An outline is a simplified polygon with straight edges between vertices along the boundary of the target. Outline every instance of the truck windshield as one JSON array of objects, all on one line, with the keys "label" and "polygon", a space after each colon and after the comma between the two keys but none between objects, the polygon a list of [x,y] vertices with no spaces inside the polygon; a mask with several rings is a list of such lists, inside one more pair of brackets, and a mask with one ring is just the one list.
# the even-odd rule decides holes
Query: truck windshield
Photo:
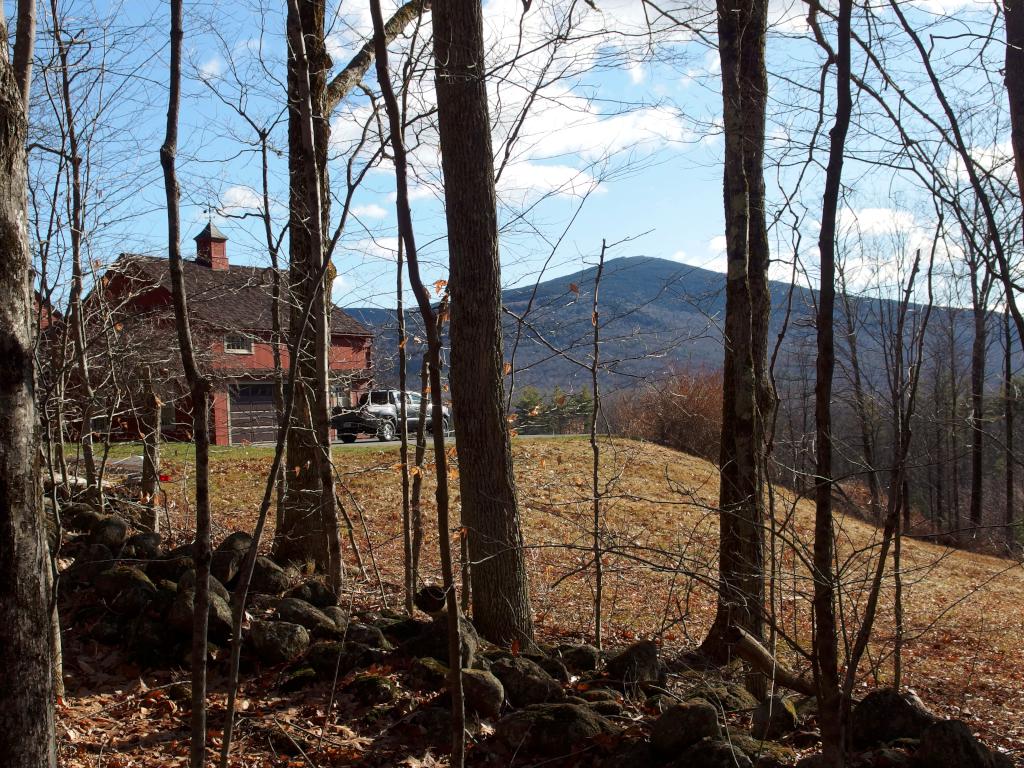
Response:
[{"label": "truck windshield", "polygon": [[368,402],[373,405],[384,405],[388,404],[388,391],[372,391],[370,392],[361,394],[358,401],[358,406],[365,406]]}]

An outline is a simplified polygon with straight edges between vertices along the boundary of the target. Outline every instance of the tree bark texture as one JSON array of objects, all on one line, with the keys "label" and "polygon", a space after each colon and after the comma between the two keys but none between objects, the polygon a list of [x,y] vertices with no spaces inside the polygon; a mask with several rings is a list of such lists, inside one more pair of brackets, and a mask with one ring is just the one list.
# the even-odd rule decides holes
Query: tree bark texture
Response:
[{"label": "tree bark texture", "polygon": [[[984,474],[984,398],[985,372],[987,357],[987,328],[988,312],[986,307],[976,299],[973,309],[974,331],[971,359],[971,412],[969,421],[971,433],[971,487],[969,516],[973,528],[981,527],[983,514]],[[987,299],[987,290],[981,300]],[[909,503],[907,509],[909,514]]]},{"label": "tree bark texture", "polygon": [[181,52],[183,33],[181,0],[171,0],[169,95],[165,139],[159,153],[164,181],[167,212],[169,267],[175,316],[175,326],[183,368],[190,391],[196,459],[196,531],[193,549],[196,576],[193,600],[193,619],[191,652],[192,694],[190,757],[191,768],[202,768],[206,762],[206,669],[209,598],[209,581],[212,556],[211,535],[211,513],[209,491],[209,416],[211,384],[198,367],[192,339],[180,246],[180,188],[176,172],[176,159],[181,76]]},{"label": "tree bark texture", "polygon": [[834,545],[832,502],[832,422],[831,403],[835,361],[834,338],[835,276],[835,238],[846,139],[852,115],[851,70],[851,25],[853,0],[839,0],[835,121],[830,133],[830,145],[823,197],[819,243],[820,289],[816,321],[817,331],[817,353],[815,393],[815,428],[816,442],[815,519],[813,552],[814,608],[813,667],[818,694],[819,722],[822,736],[824,764],[836,768],[843,766],[845,758],[845,725],[842,720],[842,700],[839,663],[839,629],[836,613],[836,575],[833,569]]},{"label": "tree bark texture", "polygon": [[767,278],[769,252],[765,225],[763,166],[767,79],[764,59],[768,3],[721,0],[718,4],[719,50],[723,76],[723,112],[725,127],[725,160],[723,185],[728,263],[726,290],[725,351],[723,371],[723,412],[720,455],[720,548],[718,609],[714,623],[701,649],[716,662],[728,659],[727,629],[735,624],[760,641],[763,637],[763,608],[765,599],[763,538],[764,512],[763,492],[766,432],[774,397],[767,369],[767,338],[770,301]]},{"label": "tree bark texture", "polygon": [[[293,391],[293,422],[287,443],[285,507],[279,511],[279,525],[275,535],[274,554],[280,560],[302,562],[309,560],[324,570],[331,567],[329,533],[338,523],[323,519],[323,496],[330,496],[333,510],[333,481],[325,494],[322,463],[330,463],[330,444],[327,420],[328,392],[319,386],[324,325],[328,322],[328,289],[334,274],[319,275],[324,251],[322,234],[329,224],[328,194],[326,165],[329,124],[324,109],[327,72],[331,63],[324,44],[324,0],[300,0],[289,4],[287,17],[289,48],[287,76],[289,164],[290,334],[292,352],[298,359],[298,373]],[[308,98],[312,124],[312,146],[308,148],[303,123],[309,123],[302,107]],[[303,61],[295,41],[301,38],[305,54]],[[294,348],[301,333],[303,343]],[[307,316],[303,309],[308,305],[312,307]],[[320,200],[319,211],[311,203]]]},{"label": "tree bark texture", "polygon": [[1010,107],[1011,139],[1015,161],[1015,169],[1019,190],[1024,190],[1024,0],[1004,0],[1003,4],[1006,34],[1006,46],[1004,72],[1004,78]]},{"label": "tree bark texture", "polygon": [[[0,643],[5,661],[0,680],[0,754],[6,767],[32,768],[57,767],[53,706],[54,674],[50,607],[47,574],[51,566],[43,525],[33,358],[31,256],[28,241],[26,209],[27,179],[25,143],[27,132],[27,78],[8,59],[6,23],[0,10]],[[26,24],[22,14],[31,14],[31,3],[20,2],[15,54],[27,50],[26,60],[31,62],[32,26]]]},{"label": "tree bark texture", "polygon": [[[446,208],[450,272],[448,285],[451,301],[450,339],[452,351],[450,375],[456,440],[460,461],[461,518],[467,536],[473,582],[473,620],[481,634],[496,643],[532,642],[533,628],[523,543],[511,457],[510,433],[505,411],[499,251],[495,188],[484,58],[482,6],[479,0],[440,0],[433,3],[435,81]],[[439,401],[441,392],[431,393]]]},{"label": "tree bark texture", "polygon": [[414,230],[409,203],[407,177],[408,169],[401,114],[390,80],[386,32],[381,13],[379,0],[371,0],[378,78],[386,108],[396,176],[396,213],[399,233],[407,253],[410,283],[416,298],[427,336],[427,359],[431,392],[435,393],[431,400],[431,417],[433,425],[433,446],[435,455],[437,524],[442,580],[445,595],[449,659],[455,662],[450,664],[448,679],[452,716],[450,765],[454,768],[463,768],[465,757],[465,708],[462,665],[456,661],[461,659],[461,620],[454,580],[451,553],[449,507],[449,480],[444,431],[438,427],[443,419],[441,392],[441,328],[420,274]]},{"label": "tree bark texture", "polygon": [[69,44],[64,41],[60,27],[60,14],[55,0],[51,0],[51,11],[55,41],[57,45],[61,80],[61,93],[65,115],[66,147],[70,169],[72,197],[70,215],[72,275],[69,322],[78,377],[78,398],[81,422],[80,441],[88,488],[95,496],[102,510],[103,501],[94,453],[92,422],[95,397],[90,378],[83,301],[82,239],[84,224],[84,205],[81,175],[82,157],[80,153],[74,108],[71,99],[71,76],[68,60]]},{"label": "tree bark texture", "polygon": [[142,526],[154,532],[159,532],[159,520],[156,504],[156,496],[159,486],[161,426],[161,405],[154,388],[151,373],[147,368],[144,379],[146,389],[143,394],[143,403],[141,424],[143,435],[143,461],[141,483],[141,491],[144,508],[142,516]]},{"label": "tree bark texture", "polygon": [[[330,289],[336,273],[330,264],[324,265],[330,218],[327,159],[331,112],[356,88],[374,60],[373,40],[368,40],[344,68],[329,83],[326,77],[332,63],[325,47],[325,0],[299,0],[288,4],[289,41],[300,35],[305,56],[300,60],[298,45],[289,43],[287,79],[289,127],[289,267],[290,301],[289,336],[292,347],[302,334],[303,343],[291,351],[300,361],[295,387],[284,395],[293,399],[293,421],[287,444],[284,503],[279,510],[274,545],[274,557],[287,561],[312,562],[341,576],[340,567],[331,566],[332,559],[340,559],[340,536],[334,492],[330,447],[327,354],[330,344]],[[402,5],[385,25],[385,40],[392,40],[425,8],[425,0],[416,0]],[[304,138],[304,127],[312,119],[312,142]],[[303,105],[308,100],[311,116],[303,117]],[[303,309],[308,305],[313,307],[307,316]]]}]

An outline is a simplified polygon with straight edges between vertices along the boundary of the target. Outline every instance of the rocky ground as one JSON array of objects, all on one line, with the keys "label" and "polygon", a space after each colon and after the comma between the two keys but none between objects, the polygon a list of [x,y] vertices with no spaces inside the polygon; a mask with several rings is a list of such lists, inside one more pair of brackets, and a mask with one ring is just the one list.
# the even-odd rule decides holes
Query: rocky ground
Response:
[{"label": "rocky ground", "polygon": [[[626,768],[724,768],[750,766],[815,765],[818,740],[813,702],[782,692],[760,703],[745,690],[737,668],[709,669],[662,652],[656,643],[644,640],[603,654],[589,644],[553,644],[522,651],[495,647],[478,637],[470,621],[463,620],[462,666],[468,715],[468,764],[479,766],[622,766]],[[335,595],[318,580],[258,557],[243,632],[243,672],[232,766],[444,765],[452,726],[445,686],[449,664],[444,615],[410,616],[377,608],[369,596]],[[60,610],[64,629],[65,697],[61,700],[59,736],[63,764],[118,767],[186,764],[188,747],[190,638],[195,575],[189,545],[165,549],[159,535],[134,531],[129,514],[103,514],[81,502],[65,508]],[[851,726],[858,766],[917,766],[924,768],[997,768],[1013,765],[1011,758],[980,743],[964,723],[935,716],[913,695],[881,689],[868,693],[854,711]],[[209,656],[211,675],[209,705],[211,757],[219,748],[225,723],[226,675],[231,626],[230,593],[252,539],[238,531],[218,542],[212,564]]]}]

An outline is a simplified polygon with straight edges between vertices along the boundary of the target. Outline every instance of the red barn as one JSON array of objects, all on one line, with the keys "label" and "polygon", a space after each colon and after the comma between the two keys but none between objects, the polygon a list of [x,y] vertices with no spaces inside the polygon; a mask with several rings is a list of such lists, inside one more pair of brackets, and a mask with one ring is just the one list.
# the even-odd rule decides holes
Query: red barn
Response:
[{"label": "red barn", "polygon": [[[203,367],[215,381],[211,419],[211,440],[215,445],[272,440],[276,437],[278,413],[274,403],[274,339],[272,317],[273,269],[229,264],[226,247],[227,238],[212,222],[196,237],[197,253],[195,260],[183,262],[189,318],[196,350]],[[103,296],[121,338],[133,340],[122,344],[120,356],[138,359],[129,369],[150,371],[160,391],[177,393],[164,399],[164,435],[184,439],[191,433],[191,409],[180,374],[180,359],[176,341],[169,267],[165,258],[123,253],[103,278]],[[371,373],[372,332],[336,306],[332,307],[329,363],[331,378],[330,405],[346,405],[369,385]],[[285,271],[279,280],[281,326],[286,336],[291,304]],[[285,376],[289,365],[287,344],[283,338],[278,347]]]}]

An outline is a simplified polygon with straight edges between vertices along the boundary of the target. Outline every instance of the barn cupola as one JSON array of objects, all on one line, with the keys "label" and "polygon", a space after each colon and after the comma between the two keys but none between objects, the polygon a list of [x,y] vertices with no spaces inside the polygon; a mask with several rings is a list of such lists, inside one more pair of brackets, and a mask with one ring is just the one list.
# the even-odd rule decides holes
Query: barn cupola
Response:
[{"label": "barn cupola", "polygon": [[228,270],[229,264],[226,252],[226,243],[228,238],[211,222],[195,237],[197,246],[196,263],[214,270]]}]

